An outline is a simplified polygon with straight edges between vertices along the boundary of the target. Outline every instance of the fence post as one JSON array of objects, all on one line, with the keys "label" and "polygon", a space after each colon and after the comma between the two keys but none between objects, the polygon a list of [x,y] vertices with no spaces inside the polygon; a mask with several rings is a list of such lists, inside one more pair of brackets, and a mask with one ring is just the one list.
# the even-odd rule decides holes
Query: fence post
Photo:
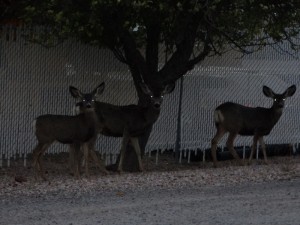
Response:
[{"label": "fence post", "polygon": [[179,153],[181,149],[181,129],[182,129],[181,125],[182,119],[181,121],[182,113],[182,105],[183,87],[183,81],[184,77],[182,76],[180,79],[180,89],[179,100],[178,113],[177,122],[176,135],[175,152],[175,156],[177,160],[179,157]]}]

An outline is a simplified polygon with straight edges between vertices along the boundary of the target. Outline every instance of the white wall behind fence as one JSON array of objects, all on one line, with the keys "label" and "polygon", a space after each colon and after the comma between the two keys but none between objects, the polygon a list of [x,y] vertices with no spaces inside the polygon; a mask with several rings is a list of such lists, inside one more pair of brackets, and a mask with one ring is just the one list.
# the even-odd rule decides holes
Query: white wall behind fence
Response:
[{"label": "white wall behind fence", "polygon": [[[132,79],[127,66],[117,61],[111,52],[82,44],[70,40],[53,48],[48,49],[39,45],[27,43],[20,37],[20,30],[16,32],[16,41],[11,38],[11,28],[5,28],[6,34],[0,37],[0,117],[1,121],[0,148],[0,158],[7,158],[31,153],[36,143],[32,125],[33,119],[42,114],[73,114],[73,108],[75,101],[68,92],[68,86],[72,85],[88,92],[102,82],[106,81],[106,89],[99,100],[119,105],[134,104],[138,101]],[[279,50],[268,48],[258,53],[241,57],[237,52],[230,52],[221,57],[214,57],[208,58],[197,66],[183,78],[183,93],[181,117],[181,137],[180,144],[182,150],[191,149],[206,149],[210,147],[210,141],[214,134],[215,129],[212,117],[215,107],[225,101],[232,101],[251,106],[262,106],[269,107],[272,101],[262,94],[262,85],[270,86],[275,92],[282,92],[292,84],[296,84],[299,90],[300,77],[299,72],[299,59],[283,53],[282,49],[288,49],[285,43]],[[159,149],[174,149],[176,140],[179,97],[179,82],[177,82],[175,92],[165,97],[160,118],[155,125],[146,149],[148,151]],[[299,91],[291,98],[287,99],[283,116],[272,132],[266,139],[267,143],[299,143]],[[103,154],[107,154],[114,160],[120,149],[120,138],[113,138],[100,136],[97,143],[97,149]],[[66,146],[56,144],[50,148],[48,152],[68,151]],[[251,144],[249,138],[238,137],[237,145]]]}]

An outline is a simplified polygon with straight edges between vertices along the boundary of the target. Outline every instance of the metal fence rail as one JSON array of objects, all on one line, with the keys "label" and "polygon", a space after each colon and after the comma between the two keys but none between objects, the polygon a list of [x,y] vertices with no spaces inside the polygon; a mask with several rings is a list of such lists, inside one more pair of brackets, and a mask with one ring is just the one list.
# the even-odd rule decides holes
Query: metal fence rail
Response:
[{"label": "metal fence rail", "polygon": [[[117,61],[111,52],[86,45],[70,40],[50,49],[26,42],[21,36],[22,32],[21,28],[4,27],[0,40],[0,124],[1,128],[0,141],[0,168],[5,160],[9,166],[10,160],[18,156],[26,157],[32,150],[36,143],[32,125],[33,119],[42,114],[73,114],[74,101],[68,91],[68,86],[72,85],[87,91],[103,81],[106,81],[106,89],[99,100],[119,105],[132,104],[138,102],[132,79],[127,66]],[[230,52],[221,57],[208,58],[183,77],[182,108],[178,118],[180,86],[178,81],[175,92],[165,97],[160,118],[155,124],[145,151],[172,149],[178,144],[181,151],[207,150],[210,146],[210,141],[215,131],[212,116],[215,107],[224,101],[232,101],[251,106],[271,106],[271,100],[265,97],[262,92],[262,85],[270,86],[275,92],[282,92],[293,83],[299,87],[300,79],[299,72],[300,64],[298,59],[299,55],[285,54],[288,49],[287,44],[283,43],[279,50],[269,47],[260,52],[242,57],[236,52]],[[293,97],[287,100],[283,116],[266,140],[267,143],[298,143],[300,134],[299,123],[299,90]],[[106,164],[113,163],[119,153],[121,139],[99,136],[96,148],[100,153],[106,155]],[[54,153],[68,150],[67,146],[58,144],[53,144],[47,152]],[[238,137],[235,145],[250,145],[251,141],[246,137]],[[180,139],[176,136],[180,132]]]}]

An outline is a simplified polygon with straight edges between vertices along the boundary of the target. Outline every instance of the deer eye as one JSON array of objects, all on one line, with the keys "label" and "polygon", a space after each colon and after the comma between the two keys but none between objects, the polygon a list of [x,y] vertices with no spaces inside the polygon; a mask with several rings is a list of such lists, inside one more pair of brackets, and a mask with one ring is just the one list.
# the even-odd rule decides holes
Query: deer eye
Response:
[{"label": "deer eye", "polygon": [[154,98],[154,96],[152,95],[149,97]]},{"label": "deer eye", "polygon": [[87,100],[84,99],[81,101],[85,102]]},{"label": "deer eye", "polygon": [[93,102],[96,100],[92,99],[92,103]]},{"label": "deer eye", "polygon": [[274,99],[275,102],[277,102],[277,99]]},{"label": "deer eye", "polygon": [[282,99],[284,101],[287,99],[284,99],[286,98]]}]

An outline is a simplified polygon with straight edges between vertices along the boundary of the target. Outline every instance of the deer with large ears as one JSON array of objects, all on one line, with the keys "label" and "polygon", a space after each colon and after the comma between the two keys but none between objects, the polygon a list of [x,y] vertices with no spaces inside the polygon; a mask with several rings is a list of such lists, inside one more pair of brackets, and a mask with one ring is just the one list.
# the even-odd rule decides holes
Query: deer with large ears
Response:
[{"label": "deer with large ears", "polygon": [[[90,153],[94,154],[89,150],[95,142],[98,131],[97,122],[98,118],[95,112],[95,98],[103,92],[105,85],[103,82],[90,93],[85,94],[76,88],[71,86],[68,88],[72,96],[80,100],[82,107],[82,113],[76,116],[60,115],[56,115],[48,114],[37,117],[35,121],[35,133],[38,143],[33,152],[33,164],[36,170],[45,181],[46,179],[43,172],[42,161],[43,153],[47,150],[50,145],[56,141],[61,143],[70,145],[72,150],[74,148],[75,162],[74,174],[79,177],[78,155],[81,148],[83,148],[85,157],[86,159]],[[88,177],[88,165],[86,161],[86,174]]]},{"label": "deer with large ears", "polygon": [[[127,145],[130,141],[138,157],[139,169],[141,172],[143,168],[141,157],[141,152],[138,140],[138,137],[144,134],[148,128],[152,126],[158,118],[160,113],[160,107],[162,103],[164,95],[169,93],[174,90],[175,84],[173,83],[164,86],[159,90],[153,91],[144,83],[140,83],[140,87],[143,92],[147,97],[146,105],[142,106],[138,105],[131,105],[119,106],[106,103],[102,102],[95,102],[95,109],[98,119],[98,127],[99,133],[106,136],[117,137],[122,137],[122,141],[120,153],[120,157],[118,167],[118,171],[122,173],[125,151]],[[82,103],[77,104],[80,113],[82,110]]]},{"label": "deer with large ears", "polygon": [[296,91],[296,85],[291,85],[283,94],[276,94],[268,86],[263,86],[263,92],[265,96],[273,99],[273,105],[269,108],[255,107],[257,108],[248,107],[238,104],[230,102],[227,102],[218,106],[215,110],[214,115],[214,120],[217,130],[217,132],[211,142],[211,152],[213,161],[215,168],[217,165],[217,159],[216,155],[217,145],[219,141],[224,135],[225,133],[229,132],[227,143],[227,147],[234,158],[240,160],[238,155],[234,148],[233,142],[237,135],[248,136],[253,136],[253,143],[250,154],[249,163],[251,162],[253,155],[256,150],[258,140],[261,145],[265,163],[267,163],[267,158],[264,140],[263,141],[263,136],[268,135],[280,118],[282,114],[286,98],[293,96]]}]

